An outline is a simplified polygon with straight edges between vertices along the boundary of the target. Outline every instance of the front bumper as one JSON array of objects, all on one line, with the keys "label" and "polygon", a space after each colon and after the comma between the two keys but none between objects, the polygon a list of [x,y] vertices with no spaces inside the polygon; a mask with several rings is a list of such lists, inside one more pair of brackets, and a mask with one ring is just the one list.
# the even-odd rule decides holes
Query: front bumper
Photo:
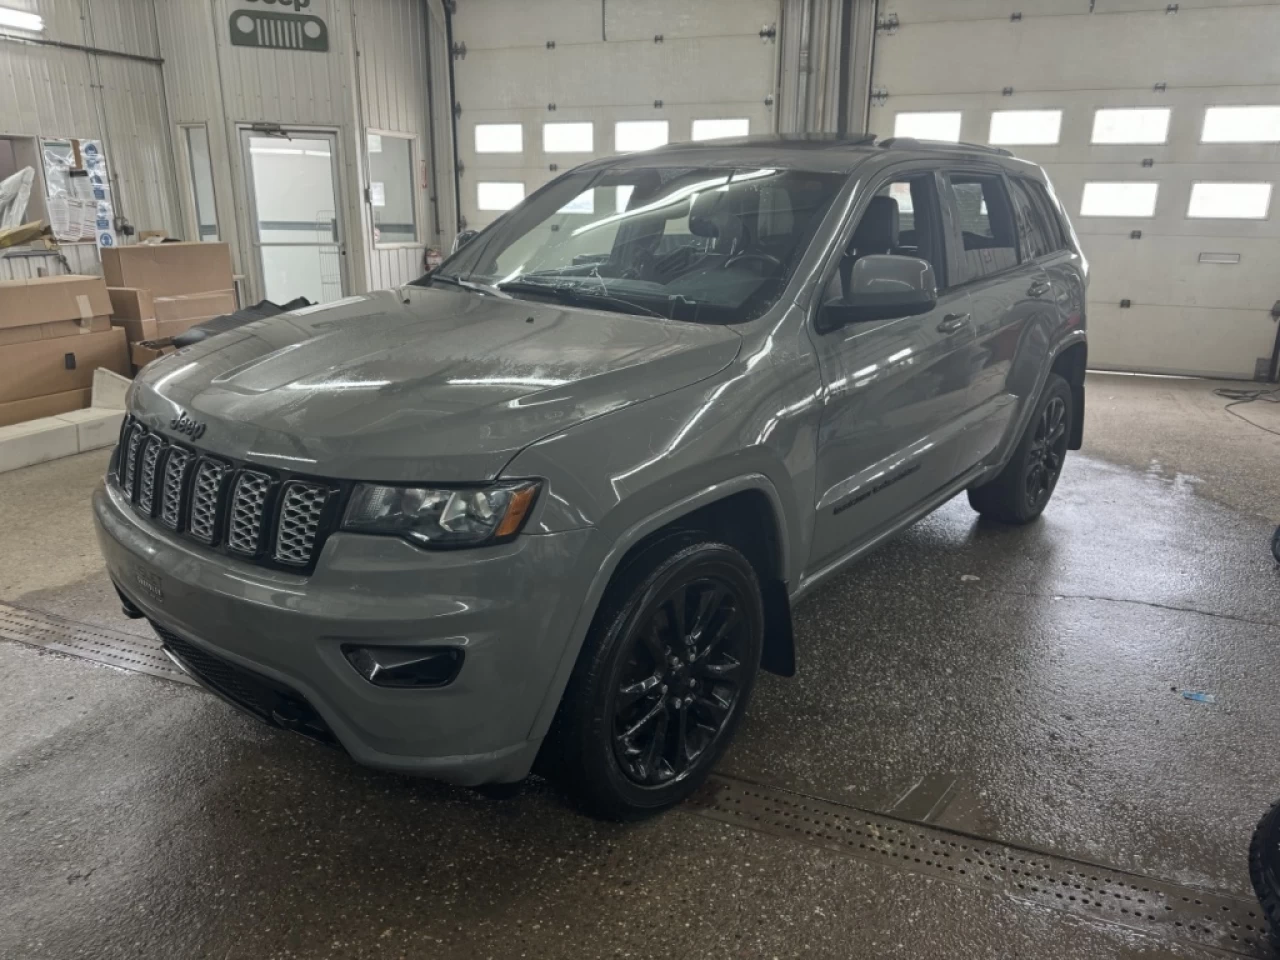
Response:
[{"label": "front bumper", "polygon": [[[98,537],[109,574],[122,594],[156,625],[192,647],[182,661],[202,652],[300,697],[322,721],[307,732],[328,731],[358,762],[372,767],[425,775],[465,785],[518,780],[528,772],[541,740],[531,736],[578,618],[584,595],[599,565],[593,529],[523,536],[508,544],[469,551],[426,552],[394,538],[339,534],[330,537],[311,576],[265,569],[204,550],[141,519],[116,489],[108,485],[95,492],[93,503]],[[425,690],[373,687],[349,665],[339,646],[354,643],[460,646],[466,655],[459,676],[447,686]],[[232,702],[239,700],[206,679],[206,684]]]}]

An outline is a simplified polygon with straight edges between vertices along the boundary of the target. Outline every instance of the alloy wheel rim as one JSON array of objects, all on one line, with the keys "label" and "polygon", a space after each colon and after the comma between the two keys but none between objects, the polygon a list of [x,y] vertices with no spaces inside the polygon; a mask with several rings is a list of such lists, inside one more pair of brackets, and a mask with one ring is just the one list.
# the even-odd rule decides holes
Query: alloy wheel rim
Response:
[{"label": "alloy wheel rim", "polygon": [[1025,491],[1029,505],[1034,508],[1041,507],[1053,491],[1064,462],[1068,439],[1066,435],[1066,403],[1061,397],[1053,397],[1040,414],[1031,446],[1029,450],[1024,471]]},{"label": "alloy wheel rim", "polygon": [[722,579],[705,577],[674,585],[650,609],[650,613],[632,632],[628,657],[612,695],[612,739],[614,754],[625,777],[641,787],[663,787],[686,778],[718,740],[738,705],[745,676],[744,653],[749,627],[743,615],[744,604],[736,590]]}]

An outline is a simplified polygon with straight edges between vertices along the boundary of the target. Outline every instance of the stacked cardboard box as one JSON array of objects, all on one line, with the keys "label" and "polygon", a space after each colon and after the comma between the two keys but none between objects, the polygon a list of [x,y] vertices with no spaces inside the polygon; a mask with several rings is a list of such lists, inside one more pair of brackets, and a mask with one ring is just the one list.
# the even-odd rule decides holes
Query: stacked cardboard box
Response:
[{"label": "stacked cardboard box", "polygon": [[94,372],[99,366],[124,375],[130,371],[125,334],[110,325],[111,302],[102,278],[75,275],[0,281],[0,426],[66,413],[89,405]]},{"label": "stacked cardboard box", "polygon": [[159,354],[145,343],[164,343],[194,325],[210,318],[233,312],[236,308],[229,248],[226,243],[163,243],[134,245],[103,249],[103,268],[111,299],[115,324],[126,331],[135,367],[141,366]]}]

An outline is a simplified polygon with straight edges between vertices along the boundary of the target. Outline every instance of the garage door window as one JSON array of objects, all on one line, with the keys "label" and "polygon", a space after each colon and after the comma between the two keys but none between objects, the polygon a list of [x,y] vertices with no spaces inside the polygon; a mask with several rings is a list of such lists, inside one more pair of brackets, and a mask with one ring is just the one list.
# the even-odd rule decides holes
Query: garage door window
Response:
[{"label": "garage door window", "polygon": [[959,141],[962,117],[962,112],[903,112],[896,115],[895,119],[894,136],[938,141],[955,142]]},{"label": "garage door window", "polygon": [[522,124],[477,124],[475,128],[475,153],[522,153],[523,147]]},{"label": "garage door window", "polygon": [[1198,182],[1193,184],[1187,216],[1191,218],[1248,219],[1267,219],[1272,185],[1268,183],[1222,183]]},{"label": "garage door window", "polygon": [[1012,210],[1001,179],[995,176],[955,174],[948,178],[958,217],[963,246],[962,256],[963,264],[962,282],[998,273],[1017,264],[1016,232]]},{"label": "garage door window", "polygon": [[548,123],[543,125],[543,152],[548,153],[589,153],[593,151],[593,124],[589,122],[568,122],[566,123]]},{"label": "garage door window", "polygon": [[1166,142],[1171,113],[1169,108],[1112,108],[1095,111],[1091,142],[1095,144],[1162,144]]},{"label": "garage door window", "polygon": [[1081,217],[1110,217],[1149,218],[1154,217],[1159,185],[1151,182],[1087,182],[1084,186],[1081,209]]},{"label": "garage door window", "polygon": [[696,141],[722,138],[747,136],[749,132],[749,120],[745,118],[726,118],[722,119],[695,119],[692,124],[692,140]]},{"label": "garage door window", "polygon": [[1053,145],[1059,143],[1062,114],[1062,110],[1011,110],[992,112],[988,143],[995,145]]},{"label": "garage door window", "polygon": [[615,151],[622,153],[652,149],[667,144],[669,139],[669,121],[620,121],[615,124]]},{"label": "garage door window", "polygon": [[511,209],[524,199],[525,187],[521,182],[482,182],[477,183],[477,205],[480,210],[489,211],[503,211]]},{"label": "garage door window", "polygon": [[1206,143],[1271,143],[1280,142],[1280,106],[1237,106],[1233,107],[1211,107],[1206,110],[1201,140]]}]

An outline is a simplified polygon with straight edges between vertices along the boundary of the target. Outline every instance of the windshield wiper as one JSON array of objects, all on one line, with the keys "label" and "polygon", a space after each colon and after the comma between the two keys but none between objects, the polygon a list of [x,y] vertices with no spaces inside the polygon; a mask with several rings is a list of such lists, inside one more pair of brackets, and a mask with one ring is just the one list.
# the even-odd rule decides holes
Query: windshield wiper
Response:
[{"label": "windshield wiper", "polygon": [[441,274],[433,274],[429,276],[430,283],[441,282],[474,292],[487,294],[503,298],[510,299],[510,295],[505,293],[496,286],[462,279],[453,275]]},{"label": "windshield wiper", "polygon": [[600,291],[583,289],[577,285],[570,283],[551,283],[520,279],[515,279],[498,285],[499,292],[509,293],[523,293],[549,296],[565,303],[591,303],[608,304],[621,308],[626,312],[663,319],[670,319],[663,314],[635,302]]}]

